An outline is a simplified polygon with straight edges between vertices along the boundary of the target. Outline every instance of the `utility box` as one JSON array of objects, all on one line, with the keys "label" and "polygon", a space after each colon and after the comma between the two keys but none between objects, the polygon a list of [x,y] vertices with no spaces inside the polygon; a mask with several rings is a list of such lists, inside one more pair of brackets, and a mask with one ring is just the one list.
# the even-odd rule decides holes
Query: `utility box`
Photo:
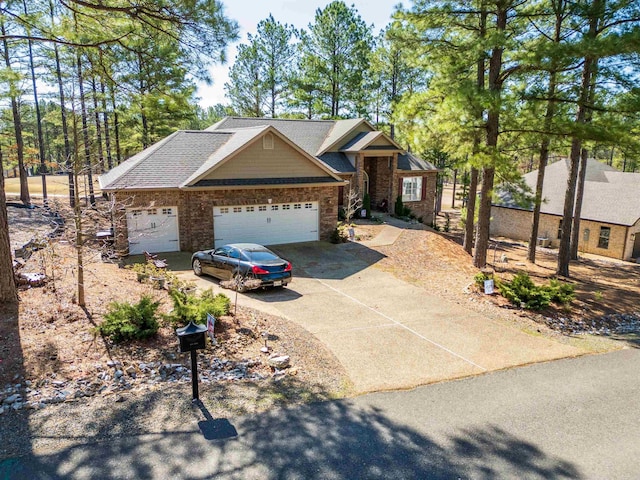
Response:
[{"label": "utility box", "polygon": [[187,326],[176,329],[176,333],[179,339],[180,352],[182,353],[194,351],[205,348],[205,334],[207,330],[206,326],[194,324],[192,321]]}]

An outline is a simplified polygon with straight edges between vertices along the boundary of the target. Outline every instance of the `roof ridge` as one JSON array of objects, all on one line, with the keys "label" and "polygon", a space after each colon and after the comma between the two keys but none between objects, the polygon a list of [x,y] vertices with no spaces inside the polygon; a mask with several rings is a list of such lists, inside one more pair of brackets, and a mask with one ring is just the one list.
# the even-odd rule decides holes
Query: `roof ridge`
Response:
[{"label": "roof ridge", "polygon": [[310,122],[327,123],[336,122],[336,119],[306,119],[284,118],[262,117],[250,117],[234,116],[224,117],[239,120],[257,120],[280,121],[286,121],[303,122],[307,122],[312,123]]}]

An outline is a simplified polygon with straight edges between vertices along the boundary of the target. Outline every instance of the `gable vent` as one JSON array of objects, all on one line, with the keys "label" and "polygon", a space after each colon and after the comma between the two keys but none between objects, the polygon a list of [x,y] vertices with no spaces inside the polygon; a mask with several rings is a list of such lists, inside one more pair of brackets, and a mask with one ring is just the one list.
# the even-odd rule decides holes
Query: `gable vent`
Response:
[{"label": "gable vent", "polygon": [[274,148],[274,139],[273,134],[269,133],[267,133],[263,138],[263,149],[268,150],[273,150]]}]

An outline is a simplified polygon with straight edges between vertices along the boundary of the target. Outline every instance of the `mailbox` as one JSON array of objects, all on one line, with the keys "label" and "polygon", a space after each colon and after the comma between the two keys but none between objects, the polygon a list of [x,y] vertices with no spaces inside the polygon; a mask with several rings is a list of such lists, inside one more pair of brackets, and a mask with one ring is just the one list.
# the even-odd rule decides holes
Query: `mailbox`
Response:
[{"label": "mailbox", "polygon": [[180,353],[195,351],[196,350],[205,348],[205,333],[207,330],[206,326],[194,324],[192,321],[187,326],[176,329],[176,333],[179,338]]}]

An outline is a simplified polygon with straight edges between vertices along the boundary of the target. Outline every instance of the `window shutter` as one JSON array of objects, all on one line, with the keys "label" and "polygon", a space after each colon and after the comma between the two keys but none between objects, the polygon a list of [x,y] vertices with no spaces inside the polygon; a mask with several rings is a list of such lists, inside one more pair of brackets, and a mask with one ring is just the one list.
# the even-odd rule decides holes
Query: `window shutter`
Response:
[{"label": "window shutter", "polygon": [[[399,178],[398,193],[398,194],[401,198],[403,195],[403,178]],[[392,200],[395,201],[395,199]]]},{"label": "window shutter", "polygon": [[427,177],[423,176],[422,179],[422,184],[421,200],[425,200],[427,196]]}]

